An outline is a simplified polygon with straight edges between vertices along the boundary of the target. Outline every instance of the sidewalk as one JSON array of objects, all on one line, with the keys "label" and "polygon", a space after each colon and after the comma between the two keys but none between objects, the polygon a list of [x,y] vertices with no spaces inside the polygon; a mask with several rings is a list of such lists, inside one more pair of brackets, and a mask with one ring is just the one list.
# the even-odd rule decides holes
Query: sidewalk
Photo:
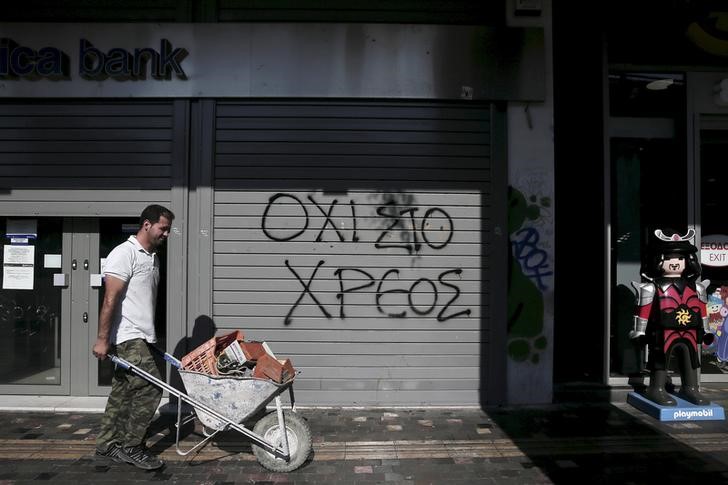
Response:
[{"label": "sidewalk", "polygon": [[[175,452],[174,421],[177,415],[162,414],[153,421],[149,446],[168,463],[164,470],[146,473],[127,465],[96,461],[93,457],[94,441],[101,415],[97,413],[0,411],[0,484],[48,480],[55,483],[144,483],[152,481],[216,484],[248,483],[325,484],[385,483],[395,485],[496,483],[500,484],[549,483],[728,483],[728,423],[724,421],[661,423],[620,401],[609,403],[567,403],[555,405],[481,409],[471,408],[379,409],[298,409],[312,428],[314,453],[310,461],[289,475],[266,472],[255,460],[243,435],[230,431],[198,453],[183,458]],[[728,390],[713,385],[703,391],[711,400],[728,408]],[[188,430],[181,447],[187,449],[200,439],[199,430]]]}]

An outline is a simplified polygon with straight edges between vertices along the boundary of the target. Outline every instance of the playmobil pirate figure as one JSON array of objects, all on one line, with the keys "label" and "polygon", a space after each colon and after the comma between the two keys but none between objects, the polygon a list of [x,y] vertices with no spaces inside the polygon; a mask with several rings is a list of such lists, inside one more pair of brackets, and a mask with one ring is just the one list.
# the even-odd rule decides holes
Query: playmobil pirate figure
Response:
[{"label": "playmobil pirate figure", "polygon": [[701,269],[696,255],[697,249],[689,240],[694,237],[695,231],[691,228],[685,236],[674,233],[665,234],[662,230],[656,230],[647,250],[647,257],[642,266],[643,283],[632,282],[638,292],[638,300],[633,329],[629,334],[630,338],[646,342],[648,346],[648,363],[651,375],[646,397],[659,405],[674,406],[677,402],[665,390],[668,363],[673,352],[678,358],[682,384],[679,395],[686,400],[698,405],[704,405],[710,402],[699,393],[697,373],[700,363],[700,343],[713,337],[707,328],[708,318],[706,309],[708,280],[697,282]]}]

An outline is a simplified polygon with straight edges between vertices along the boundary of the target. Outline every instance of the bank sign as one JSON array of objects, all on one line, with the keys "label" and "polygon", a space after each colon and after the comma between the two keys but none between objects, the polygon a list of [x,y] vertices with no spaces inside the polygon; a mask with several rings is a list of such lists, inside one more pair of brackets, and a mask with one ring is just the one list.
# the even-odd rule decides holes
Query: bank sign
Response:
[{"label": "bank sign", "polygon": [[[461,99],[469,92],[467,99],[526,101],[543,101],[545,97],[545,76],[544,37],[542,28],[508,28],[505,38],[501,28],[482,26],[398,24],[294,23],[26,23],[0,22],[0,98],[17,99],[40,98],[56,99],[77,98],[245,98],[249,97],[324,98],[378,98]],[[508,62],[503,61],[503,52],[508,52]]]},{"label": "bank sign", "polygon": [[118,81],[154,79],[159,80],[169,80],[173,76],[186,81],[187,76],[181,64],[188,54],[187,50],[179,47],[175,48],[169,40],[164,38],[159,42],[159,48],[145,47],[129,49],[113,47],[105,51],[94,46],[90,39],[80,38],[78,49],[78,66],[71,66],[69,54],[58,47],[46,46],[38,48],[20,44],[9,38],[0,38],[0,79],[33,79],[70,80],[74,74],[86,80],[100,81],[111,78]]}]

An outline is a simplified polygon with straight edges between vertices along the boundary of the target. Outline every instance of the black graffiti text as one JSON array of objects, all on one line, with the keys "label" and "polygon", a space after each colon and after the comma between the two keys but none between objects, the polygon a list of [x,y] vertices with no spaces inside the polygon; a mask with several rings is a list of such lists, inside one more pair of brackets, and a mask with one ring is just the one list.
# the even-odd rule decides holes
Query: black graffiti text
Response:
[{"label": "black graffiti text", "polygon": [[298,298],[287,314],[284,321],[286,325],[290,324],[292,313],[302,300],[307,293],[327,318],[331,318],[331,316],[323,305],[319,301],[311,291],[310,286],[315,277],[320,266],[324,264],[323,260],[319,262],[309,278],[308,282],[304,283],[302,279],[295,270],[290,265],[288,260],[285,260],[285,265],[294,275],[304,288]]},{"label": "black graffiti text", "polygon": [[[421,218],[417,216],[421,208],[413,207],[398,208],[393,200],[386,204],[376,208],[376,214],[386,221],[375,242],[375,248],[380,249],[392,248],[405,250],[409,254],[420,252],[424,245],[438,251],[447,246],[453,238],[454,230],[453,220],[444,209],[437,207],[429,207]],[[261,229],[268,239],[279,242],[293,241],[302,237],[311,224],[308,207],[295,195],[287,193],[277,193],[269,198],[261,220]],[[318,211],[324,220],[312,242],[325,242],[326,234],[333,231],[333,235],[338,242],[359,242],[357,209],[355,200],[349,200],[352,231],[346,232],[338,229],[345,226],[343,222],[337,223],[335,212],[340,205],[337,199],[331,200],[327,206],[318,202],[311,194],[306,197]],[[278,204],[292,204],[297,207],[297,214],[287,219],[295,221],[293,227],[282,229],[271,229],[271,209]],[[430,222],[435,219],[444,219],[445,223],[439,232],[445,236],[441,242],[431,241]]]},{"label": "black graffiti text", "polygon": [[[442,209],[437,207],[428,209],[422,218],[419,228],[416,222],[415,213],[420,209],[416,208],[407,208],[397,211],[393,201],[384,206],[380,206],[375,210],[380,217],[391,219],[391,223],[380,234],[375,243],[375,247],[379,249],[384,248],[398,248],[405,249],[410,254],[417,252],[421,249],[422,245],[420,240],[426,243],[430,247],[434,249],[442,249],[452,240],[454,230],[453,222],[449,214]],[[427,236],[427,229],[430,217],[437,211],[448,221],[449,226],[447,239],[442,244],[435,244],[430,241]],[[389,234],[398,228],[404,232],[400,242],[382,242]],[[408,223],[403,222],[403,219],[408,220]],[[385,212],[388,208],[390,212]],[[408,224],[409,228],[405,229]],[[418,232],[420,236],[418,239]]]},{"label": "black graffiti text", "polygon": [[[421,277],[408,286],[401,287],[397,286],[401,270],[395,268],[386,270],[381,277],[377,277],[364,269],[355,267],[340,267],[333,270],[333,275],[338,281],[339,290],[336,294],[339,308],[339,318],[346,319],[346,295],[356,292],[360,292],[376,285],[376,292],[366,292],[373,295],[373,301],[379,313],[391,318],[406,318],[410,313],[414,316],[423,316],[432,315],[437,310],[436,317],[440,323],[456,318],[471,315],[470,309],[455,312],[450,309],[460,297],[461,289],[451,280],[445,280],[449,275],[462,275],[462,268],[447,269],[439,274],[436,282],[429,278]],[[300,294],[287,313],[284,323],[288,326],[292,321],[293,314],[305,296],[309,296],[326,318],[331,319],[332,315],[316,295],[312,287],[320,268],[326,263],[322,260],[319,261],[305,283],[297,270],[286,259],[285,264],[302,286]],[[393,295],[406,295],[406,300],[401,302],[402,311],[392,312],[383,307],[394,305],[387,301]],[[431,295],[431,301],[424,303],[416,303],[413,296],[419,288],[430,291],[419,292],[418,295]],[[439,298],[443,292],[442,287],[455,292],[448,298]],[[364,278],[353,280],[350,276],[358,276]]]}]

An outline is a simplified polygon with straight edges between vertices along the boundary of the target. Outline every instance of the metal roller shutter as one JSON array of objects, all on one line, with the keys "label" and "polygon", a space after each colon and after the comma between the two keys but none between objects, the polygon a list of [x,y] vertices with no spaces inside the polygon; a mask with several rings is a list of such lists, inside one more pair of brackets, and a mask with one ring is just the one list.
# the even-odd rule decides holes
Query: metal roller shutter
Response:
[{"label": "metal roller shutter", "polygon": [[249,339],[267,340],[278,357],[289,357],[301,372],[295,389],[300,403],[362,405],[476,404],[488,385],[481,352],[490,343],[489,274],[489,227],[491,188],[490,105],[479,104],[404,102],[265,102],[222,102],[217,104],[214,176],[213,317],[219,331],[242,328]]},{"label": "metal roller shutter", "polygon": [[6,215],[31,209],[46,215],[113,215],[129,202],[169,202],[173,179],[174,105],[172,101],[153,102],[29,101],[0,104],[0,188],[0,205]]}]

